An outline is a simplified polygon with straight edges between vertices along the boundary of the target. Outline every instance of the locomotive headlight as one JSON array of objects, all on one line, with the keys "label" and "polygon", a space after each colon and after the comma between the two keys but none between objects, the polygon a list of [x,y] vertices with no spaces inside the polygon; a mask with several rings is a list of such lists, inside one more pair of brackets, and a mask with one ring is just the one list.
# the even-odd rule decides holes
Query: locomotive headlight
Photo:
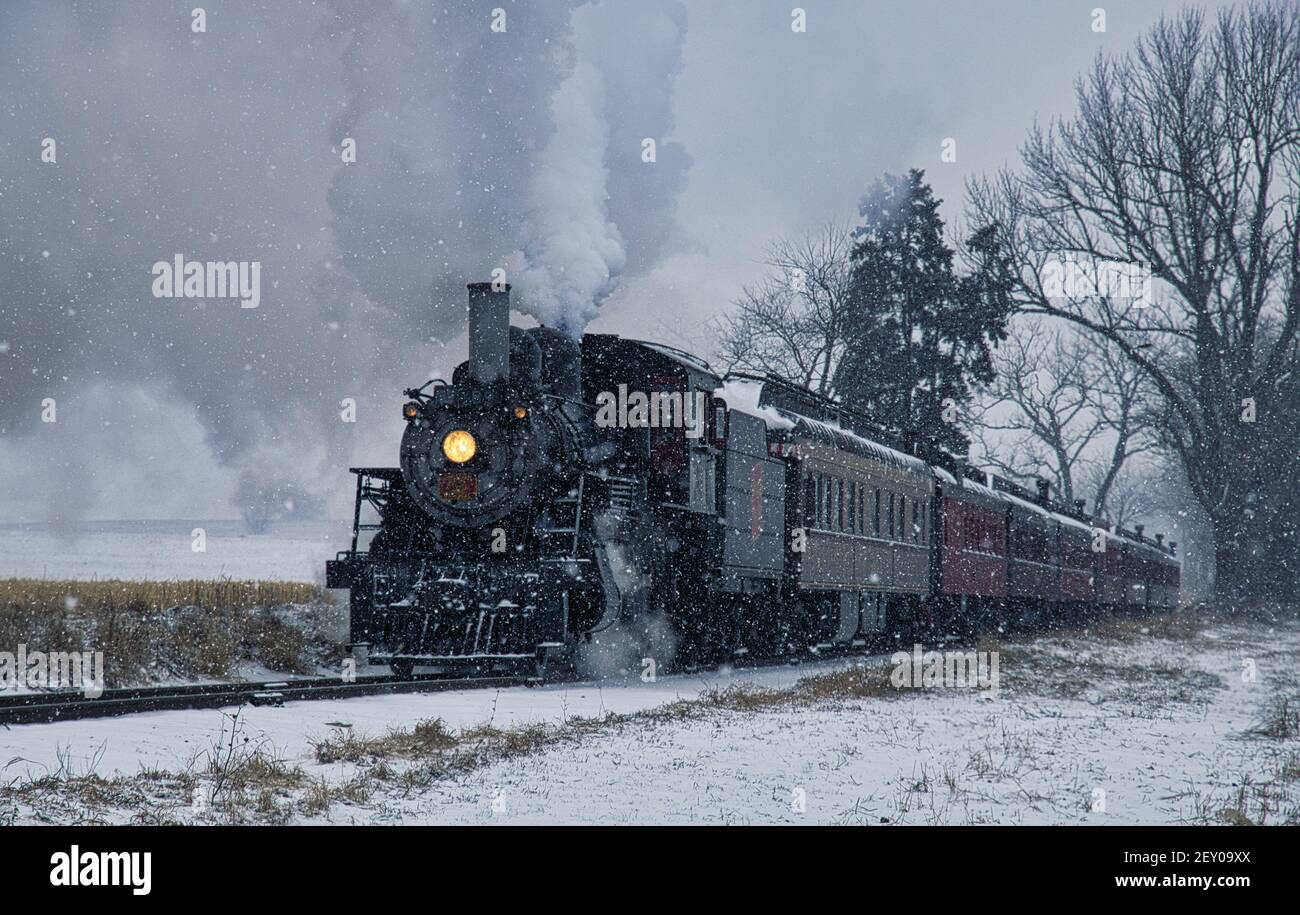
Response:
[{"label": "locomotive headlight", "polygon": [[405,404],[403,408],[403,414],[406,419],[411,420],[418,418],[420,412],[418,403],[413,401]]},{"label": "locomotive headlight", "polygon": [[513,414],[516,419],[521,420],[525,419],[527,417],[528,413],[527,409],[522,406],[516,406],[513,410]]},{"label": "locomotive headlight", "polygon": [[470,432],[460,429],[449,431],[444,437],[442,443],[442,450],[447,459],[456,464],[462,464],[470,460],[475,456],[477,449],[476,440]]}]

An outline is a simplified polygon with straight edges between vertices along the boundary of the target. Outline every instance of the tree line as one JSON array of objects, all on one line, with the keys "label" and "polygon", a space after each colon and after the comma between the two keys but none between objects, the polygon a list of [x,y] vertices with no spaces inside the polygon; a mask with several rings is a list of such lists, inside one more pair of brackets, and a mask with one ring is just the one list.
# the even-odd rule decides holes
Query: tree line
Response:
[{"label": "tree line", "polygon": [[952,242],[923,171],[882,176],[862,196],[857,224],[830,222],[810,234],[774,241],[763,260],[771,272],[745,289],[718,327],[719,354],[734,367],[769,372],[864,409],[881,422],[1017,478],[1049,478],[1064,499],[1084,498],[1100,517],[1122,522],[1150,509],[1150,488],[1134,475],[1134,458],[1151,456],[1177,471],[1170,485],[1192,498],[1213,529],[1216,595],[1231,600],[1257,600],[1300,591],[1300,103],[1300,10],[1293,4],[1263,0],[1212,14],[1190,8],[1153,26],[1126,55],[1101,56],[1076,81],[1075,112],[1029,132],[1017,166],[967,182],[964,236]]}]

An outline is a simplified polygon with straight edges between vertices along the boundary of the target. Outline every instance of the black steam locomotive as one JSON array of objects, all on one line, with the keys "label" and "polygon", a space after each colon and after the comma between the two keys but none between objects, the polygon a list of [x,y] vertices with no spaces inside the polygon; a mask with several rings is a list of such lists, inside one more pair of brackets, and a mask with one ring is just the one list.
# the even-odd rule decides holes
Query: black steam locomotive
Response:
[{"label": "black steam locomotive", "polygon": [[469,359],[455,370],[451,385],[435,381],[408,391],[399,468],[353,468],[357,481],[352,547],[327,564],[327,586],[351,589],[351,641],[402,676],[418,666],[464,674],[626,670],[644,664],[712,663],[748,653],[771,655],[957,627],[972,629],[1109,611],[1173,607],[1177,604],[1179,572],[1173,548],[1134,531],[1108,530],[1075,506],[1054,503],[1044,487],[1035,495],[873,425],[864,415],[771,377],[715,374],[705,362],[669,346],[591,333],[579,342],[554,329],[511,327],[508,285],[469,285]]}]

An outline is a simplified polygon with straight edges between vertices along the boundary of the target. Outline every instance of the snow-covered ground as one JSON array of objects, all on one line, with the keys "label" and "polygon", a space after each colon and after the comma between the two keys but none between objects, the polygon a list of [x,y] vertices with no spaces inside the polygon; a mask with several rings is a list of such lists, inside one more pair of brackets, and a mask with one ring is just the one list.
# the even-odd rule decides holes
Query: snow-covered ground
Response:
[{"label": "snow-covered ground", "polygon": [[[287,521],[274,523],[265,533],[252,534],[242,520],[183,521],[126,521],[84,522],[65,528],[39,523],[0,524],[0,577],[26,577],[81,580],[114,578],[136,580],[231,578],[312,582],[323,580],[325,561],[350,544],[350,521]],[[195,551],[195,528],[204,530],[204,551]]]},{"label": "snow-covered ground", "polygon": [[[1192,639],[1139,633],[1040,640],[1001,649],[1001,689],[995,699],[958,689],[903,690],[901,695],[829,700],[748,710],[707,709],[685,716],[641,714],[418,785],[374,778],[363,801],[332,800],[323,811],[295,807],[289,791],[285,815],[292,822],[474,823],[1175,823],[1215,817],[1245,784],[1263,786],[1300,747],[1294,731],[1279,737],[1254,733],[1283,696],[1296,697],[1300,624],[1214,624]],[[752,671],[662,678],[656,683],[607,683],[369,698],[242,710],[242,733],[329,786],[342,786],[367,773],[370,763],[317,763],[311,741],[345,729],[372,737],[440,717],[451,731],[488,723],[503,727],[645,712],[714,688],[748,682],[775,690],[850,662],[830,661]],[[0,733],[6,780],[52,772],[132,775],[144,769],[182,770],[213,747],[230,720],[217,710],[16,727]],[[1294,783],[1275,788],[1267,822],[1297,814]],[[40,821],[39,803],[19,801],[16,821]],[[87,815],[74,805],[45,813],[60,822]],[[191,820],[189,807],[175,803],[166,815]],[[100,817],[130,820],[131,812],[100,812]]]},{"label": "snow-covered ground", "polygon": [[[336,701],[291,702],[282,707],[244,707],[240,713],[245,734],[254,740],[268,739],[289,759],[305,759],[311,752],[311,738],[330,734],[330,722],[346,722],[360,732],[379,735],[392,728],[407,728],[421,720],[441,717],[450,728],[467,728],[489,722],[501,727],[539,722],[559,723],[569,718],[632,713],[743,681],[775,687],[789,685],[812,672],[845,666],[848,660],[734,672],[664,677],[654,683],[610,682],[376,696]],[[140,767],[172,768],[189,758],[195,749],[208,750],[220,731],[229,709],[157,712],[112,719],[90,719],[38,725],[23,725],[0,731],[0,759],[11,760],[4,774],[35,776],[58,769],[61,760],[69,760],[74,774],[96,773],[132,773]]]}]

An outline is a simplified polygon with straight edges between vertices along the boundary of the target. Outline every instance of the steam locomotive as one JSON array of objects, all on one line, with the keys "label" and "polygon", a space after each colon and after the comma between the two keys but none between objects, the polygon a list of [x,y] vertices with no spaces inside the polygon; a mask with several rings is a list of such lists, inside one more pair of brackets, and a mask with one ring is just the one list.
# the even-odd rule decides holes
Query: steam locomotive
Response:
[{"label": "steam locomotive", "polygon": [[1033,493],[874,423],[861,412],[770,376],[715,373],[702,359],[661,344],[589,332],[578,342],[555,328],[510,326],[508,284],[468,286],[469,355],[448,384],[436,380],[406,393],[399,467],[358,467],[351,547],[326,564],[327,587],[350,589],[351,642],[371,660],[408,677],[417,666],[459,675],[511,673],[540,677],[635,667],[648,657],[660,665],[713,663],[744,655],[774,656],[959,630],[970,632],[1085,618],[1107,612],[1173,608],[1178,603],[1180,571],[1174,543],[1106,526],[1075,504],[1054,501],[1045,482]]}]

